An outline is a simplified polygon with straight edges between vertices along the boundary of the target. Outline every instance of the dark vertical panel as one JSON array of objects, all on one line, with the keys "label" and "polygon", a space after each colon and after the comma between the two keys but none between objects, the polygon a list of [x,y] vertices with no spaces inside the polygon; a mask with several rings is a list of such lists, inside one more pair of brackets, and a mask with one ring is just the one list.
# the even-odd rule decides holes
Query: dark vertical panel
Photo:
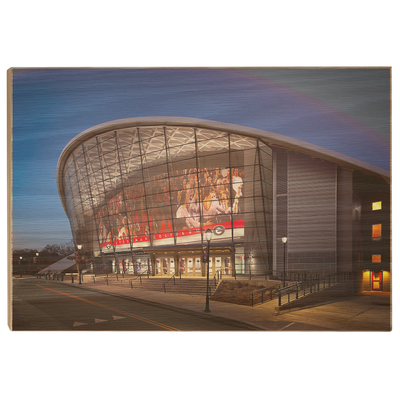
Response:
[{"label": "dark vertical panel", "polygon": [[302,155],[289,152],[288,167],[288,213],[289,217],[288,226],[289,248],[291,252],[304,251],[336,251],[336,164]]}]

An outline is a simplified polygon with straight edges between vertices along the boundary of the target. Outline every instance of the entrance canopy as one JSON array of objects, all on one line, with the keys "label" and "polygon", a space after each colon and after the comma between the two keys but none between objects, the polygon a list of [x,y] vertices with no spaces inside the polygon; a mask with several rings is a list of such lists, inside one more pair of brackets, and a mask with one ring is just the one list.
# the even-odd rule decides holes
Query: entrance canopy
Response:
[{"label": "entrance canopy", "polygon": [[59,273],[63,272],[76,264],[75,260],[75,256],[76,255],[72,254],[68,256],[47,267],[40,271],[39,270],[39,274],[45,274],[50,272],[55,273]]}]

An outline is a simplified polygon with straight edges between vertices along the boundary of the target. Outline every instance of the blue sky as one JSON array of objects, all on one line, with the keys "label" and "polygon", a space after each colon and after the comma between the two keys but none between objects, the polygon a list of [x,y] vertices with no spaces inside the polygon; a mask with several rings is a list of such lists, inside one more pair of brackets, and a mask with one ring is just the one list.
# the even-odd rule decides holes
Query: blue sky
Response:
[{"label": "blue sky", "polygon": [[95,125],[115,119],[148,116],[172,116],[200,118],[237,124],[262,129],[296,138],[340,152],[388,170],[390,169],[390,69],[15,69],[13,78],[13,248],[41,248],[50,243],[65,243],[72,238],[68,221],[58,195],[56,180],[56,169],[59,156],[67,143],[80,132]]}]

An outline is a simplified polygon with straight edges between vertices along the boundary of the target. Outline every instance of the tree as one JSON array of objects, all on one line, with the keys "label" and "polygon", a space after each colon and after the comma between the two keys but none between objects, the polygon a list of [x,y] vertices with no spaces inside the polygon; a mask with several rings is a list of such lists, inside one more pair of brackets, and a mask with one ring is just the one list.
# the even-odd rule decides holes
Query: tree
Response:
[{"label": "tree", "polygon": [[[40,250],[34,249],[17,249],[13,250],[13,267],[14,271],[18,270],[27,272],[29,270],[39,270],[58,261],[59,260],[72,254],[75,250],[73,242],[72,240],[64,244],[49,244]],[[35,254],[39,253],[38,258]]]},{"label": "tree", "polygon": [[65,257],[73,253],[74,253],[75,249],[72,240],[71,241],[64,244],[49,244],[44,247],[41,251],[42,256],[43,255],[47,255]]}]

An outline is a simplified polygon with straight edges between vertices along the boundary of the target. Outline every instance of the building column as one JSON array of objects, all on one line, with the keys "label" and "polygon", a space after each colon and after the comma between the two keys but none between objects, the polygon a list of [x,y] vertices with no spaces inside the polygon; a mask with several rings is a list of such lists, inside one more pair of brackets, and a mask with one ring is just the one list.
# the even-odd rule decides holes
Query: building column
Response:
[{"label": "building column", "polygon": [[151,265],[151,275],[154,276],[156,275],[156,256],[153,254],[150,255]]},{"label": "building column", "polygon": [[178,278],[180,275],[180,270],[179,259],[179,255],[175,254],[174,257],[175,270],[175,274]]},{"label": "building column", "polygon": [[232,277],[235,277],[236,273],[235,262],[235,257],[234,253],[232,254],[231,252],[230,259],[231,269],[231,273]]}]

